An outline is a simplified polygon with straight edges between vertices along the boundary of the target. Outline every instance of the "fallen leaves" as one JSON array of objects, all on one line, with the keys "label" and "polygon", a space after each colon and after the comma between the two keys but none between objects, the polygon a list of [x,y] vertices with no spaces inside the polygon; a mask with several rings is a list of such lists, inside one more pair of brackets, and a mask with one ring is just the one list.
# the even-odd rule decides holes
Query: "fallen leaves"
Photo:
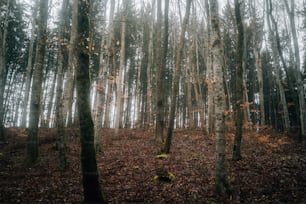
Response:
[{"label": "fallen leaves", "polygon": [[[115,140],[113,136],[113,130],[104,129],[101,136],[103,152],[98,153],[97,157],[101,186],[106,195],[109,203],[289,203],[301,203],[306,202],[306,154],[305,143],[300,144],[283,135],[273,133],[271,129],[245,136],[242,145],[243,160],[236,162],[231,161],[232,141],[232,135],[228,136],[227,156],[228,160],[228,175],[232,190],[232,194],[228,197],[219,197],[214,194],[215,154],[214,138],[206,136],[200,131],[192,130],[174,130],[172,152],[168,155],[156,155],[160,148],[155,144],[153,132],[141,130],[122,130],[120,138]],[[67,139],[69,168],[65,173],[58,171],[58,163],[57,152],[54,148],[56,131],[48,129],[41,129],[40,146],[41,159],[37,164],[31,167],[24,166],[25,139],[23,130],[11,129],[9,133],[9,143],[1,145],[0,166],[0,203],[80,203],[83,197],[82,192],[80,158],[80,147],[77,129],[69,129],[69,135]],[[158,182],[154,181],[154,176],[168,178],[175,178],[175,182]]]}]

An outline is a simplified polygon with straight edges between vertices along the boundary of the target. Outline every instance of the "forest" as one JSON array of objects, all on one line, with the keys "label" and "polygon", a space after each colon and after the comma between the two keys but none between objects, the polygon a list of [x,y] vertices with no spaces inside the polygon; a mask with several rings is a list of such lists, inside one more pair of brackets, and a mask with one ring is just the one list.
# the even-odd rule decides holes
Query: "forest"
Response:
[{"label": "forest", "polygon": [[234,203],[306,203],[306,141],[306,0],[86,0],[0,0],[0,203]]}]

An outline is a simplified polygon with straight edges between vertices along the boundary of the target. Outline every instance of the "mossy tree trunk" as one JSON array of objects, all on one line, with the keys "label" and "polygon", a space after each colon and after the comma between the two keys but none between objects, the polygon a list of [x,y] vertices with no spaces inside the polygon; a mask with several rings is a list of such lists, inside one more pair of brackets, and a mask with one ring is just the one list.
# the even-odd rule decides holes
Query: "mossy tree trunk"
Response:
[{"label": "mossy tree trunk", "polygon": [[89,63],[90,52],[89,50],[90,34],[89,36],[90,27],[89,23],[90,1],[78,0],[78,15],[77,38],[77,67],[76,71],[77,87],[77,105],[79,120],[81,136],[81,160],[82,172],[84,195],[84,203],[107,203],[101,191],[99,180],[99,176],[97,167],[95,147],[94,146],[94,126],[91,114],[90,103],[90,92]]},{"label": "mossy tree trunk", "polygon": [[46,47],[47,33],[48,4],[48,0],[40,0],[39,8],[38,27],[38,31],[36,52],[34,69],[33,78],[33,82],[31,95],[30,108],[30,120],[28,132],[27,145],[27,162],[33,163],[37,160],[39,155],[38,148],[38,129],[40,112],[41,102],[42,81],[43,75],[43,67]]}]

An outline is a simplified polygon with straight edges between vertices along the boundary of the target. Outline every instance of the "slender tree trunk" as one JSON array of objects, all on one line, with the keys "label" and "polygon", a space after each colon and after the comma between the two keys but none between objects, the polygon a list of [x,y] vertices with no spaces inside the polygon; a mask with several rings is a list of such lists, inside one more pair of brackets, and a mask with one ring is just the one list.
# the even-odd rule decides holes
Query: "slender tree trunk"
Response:
[{"label": "slender tree trunk", "polygon": [[[284,132],[289,132],[290,125],[289,116],[286,98],[283,85],[282,84],[280,76],[280,72],[281,70],[279,60],[280,59],[283,65],[285,70],[287,69],[286,66],[282,53],[278,31],[278,27],[276,22],[272,14],[272,4],[271,0],[267,0],[266,2],[267,22],[269,30],[270,36],[271,36],[273,41],[272,44],[272,51],[275,64],[276,71],[275,72],[276,82],[278,86],[279,90],[280,98],[280,103],[282,108],[282,112],[281,113],[283,118],[281,119],[283,120]],[[274,26],[272,31],[271,21],[273,25]]]},{"label": "slender tree trunk", "polygon": [[68,51],[68,67],[66,71],[65,83],[63,97],[63,111],[64,122],[65,126],[71,126],[73,122],[72,113],[73,100],[74,92],[74,76],[75,68],[77,65],[75,49],[76,51],[76,46],[77,24],[77,18],[78,0],[73,0],[72,22],[72,24],[70,34],[70,39]]},{"label": "slender tree trunk", "polygon": [[218,2],[214,0],[210,0],[211,20],[211,24],[212,28],[211,33],[211,45],[213,60],[214,71],[213,86],[215,93],[214,97],[215,105],[215,124],[216,146],[216,172],[215,181],[216,179],[215,189],[218,194],[227,194],[229,191],[229,184],[227,178],[226,157],[225,150],[226,146],[225,129],[225,120],[224,116],[225,110],[225,96],[223,74],[223,68],[224,64],[223,59],[223,54],[219,24],[218,9]]},{"label": "slender tree trunk", "polygon": [[240,148],[241,150],[242,130],[244,116],[243,114],[244,110],[243,106],[244,102],[243,91],[243,64],[244,42],[244,32],[243,25],[240,8],[240,3],[236,0],[235,1],[235,11],[236,21],[238,29],[237,51],[236,68],[236,101],[235,122],[236,130],[233,149],[233,154],[232,158],[235,162],[236,161],[241,159],[241,153]]},{"label": "slender tree trunk", "polygon": [[288,1],[284,0],[285,6],[289,17],[291,29],[291,33],[293,41],[295,58],[295,64],[294,62],[295,68],[295,76],[297,83],[297,88],[299,103],[300,129],[301,131],[300,136],[300,140],[304,139],[306,136],[306,111],[305,100],[305,96],[300,66],[300,55],[298,43],[298,39],[296,30],[295,21],[295,5],[294,0],[291,0],[291,9],[289,8]]},{"label": "slender tree trunk", "polygon": [[61,171],[65,170],[67,166],[66,149],[66,138],[64,117],[63,102],[63,86],[64,70],[64,66],[66,66],[65,59],[65,55],[67,52],[66,43],[68,39],[66,39],[65,33],[67,29],[68,25],[67,19],[69,0],[63,0],[62,4],[62,8],[60,18],[60,23],[61,21],[59,32],[60,32],[59,37],[59,44],[58,65],[57,78],[56,103],[56,122],[57,130],[59,157],[59,166]]},{"label": "slender tree trunk", "polygon": [[[7,0],[6,5],[6,16],[4,20],[4,24],[3,33],[1,29],[0,32],[0,44],[1,42],[0,53],[0,143],[2,143],[5,141],[4,122],[4,95],[6,80],[6,54],[7,56],[6,49],[7,51],[6,47],[8,24],[8,19],[10,11],[10,0]],[[0,18],[0,22],[2,22],[1,16]]]},{"label": "slender tree trunk", "polygon": [[[215,113],[214,96],[214,92],[212,84],[213,74],[213,68],[212,55],[211,50],[208,50],[207,59],[207,72],[206,81],[208,92],[208,109],[207,107],[208,115],[208,119],[207,130],[208,134],[212,134],[215,130],[214,124],[215,118]],[[206,47],[209,47],[211,44],[211,23],[209,20],[207,23],[207,30]],[[205,4],[207,16],[207,20],[211,18],[211,16],[209,8],[209,0],[205,0]]]},{"label": "slender tree trunk", "polygon": [[170,113],[169,120],[169,126],[168,128],[166,141],[163,152],[167,153],[171,152],[170,151],[172,136],[172,131],[173,133],[175,114],[176,110],[177,100],[179,88],[179,84],[181,69],[181,62],[183,55],[183,51],[185,43],[185,34],[187,29],[187,25],[189,21],[190,9],[192,0],[187,0],[185,17],[184,18],[182,26],[181,35],[180,33],[179,47],[177,51],[176,59],[175,64],[175,69],[173,83],[171,101]]},{"label": "slender tree trunk", "polygon": [[121,125],[122,118],[121,120],[123,113],[122,115],[123,97],[123,90],[122,92],[123,86],[123,75],[125,68],[125,43],[126,29],[127,1],[125,1],[124,4],[124,12],[122,21],[121,26],[121,40],[120,59],[120,63],[118,73],[118,77],[116,77],[117,94],[116,97],[117,98],[116,103],[116,107],[115,126],[115,137],[118,137],[119,135],[119,130],[122,124]]},{"label": "slender tree trunk", "polygon": [[39,11],[40,14],[38,20],[38,31],[36,52],[34,69],[33,78],[33,82],[31,95],[30,110],[30,120],[28,133],[27,150],[27,160],[29,163],[33,163],[37,160],[39,155],[38,148],[38,129],[40,112],[41,102],[42,83],[43,75],[43,68],[45,53],[47,34],[48,5],[48,0],[40,0]]},{"label": "slender tree trunk", "polygon": [[114,67],[114,63],[113,62],[115,58],[114,43],[114,28],[113,19],[116,1],[115,0],[111,0],[110,10],[109,17],[110,24],[109,27],[111,29],[111,33],[107,43],[108,55],[107,62],[107,66],[109,66],[108,73],[108,79],[106,80],[107,86],[107,92],[105,107],[104,126],[105,128],[109,128],[110,126],[110,122],[111,118],[110,117],[110,113],[112,97],[113,84],[108,82],[109,79],[113,80]]},{"label": "slender tree trunk", "polygon": [[[105,45],[104,43],[105,39],[104,34],[104,29],[102,29],[102,38],[100,48],[99,70],[96,87],[96,93],[95,112],[96,110],[95,117],[95,147],[97,152],[101,150],[100,147],[100,135],[102,127],[103,107],[105,100],[106,87],[103,85],[105,85],[107,80],[106,78],[107,68],[104,63],[104,49]],[[104,0],[104,7],[106,13],[106,3]],[[105,18],[105,14],[104,12],[102,19],[104,20]],[[105,26],[104,22],[101,26]]]},{"label": "slender tree trunk", "polygon": [[[157,98],[156,103],[156,127],[155,140],[159,142],[163,141],[164,140],[165,112],[165,93],[164,87],[165,73],[167,57],[168,48],[169,24],[169,19],[168,15],[169,7],[169,0],[165,0],[164,21],[163,41],[161,41],[162,33],[161,34],[162,25],[161,27],[162,16],[160,6],[158,5],[157,22],[158,29],[157,34],[157,46],[161,45],[161,52],[156,54],[161,57],[159,59],[158,57],[157,69],[156,94]],[[158,3],[158,4],[162,4],[159,0]]]},{"label": "slender tree trunk", "polygon": [[[151,121],[151,114],[152,106],[151,108],[152,102],[152,93],[151,76],[152,71],[153,73],[153,68],[152,70],[154,59],[153,51],[154,35],[153,37],[154,31],[154,10],[155,6],[152,6],[152,10],[151,23],[149,30],[149,39],[147,57],[147,63],[146,76],[147,80],[146,93],[146,109],[144,115],[145,113],[145,124],[144,124],[146,128],[149,128]],[[160,45],[160,39],[155,40],[157,41],[157,47],[159,43]],[[159,33],[160,31],[158,29],[157,34],[157,38],[159,38]],[[160,59],[161,58],[157,58],[158,62]],[[160,55],[158,52],[157,55]]]},{"label": "slender tree trunk", "polygon": [[79,0],[78,4],[77,49],[77,67],[76,71],[77,87],[77,106],[78,110],[80,127],[81,137],[81,161],[83,182],[84,196],[84,203],[107,203],[101,191],[99,180],[99,176],[97,167],[96,154],[94,144],[94,126],[93,121],[91,116],[90,103],[90,89],[89,66],[89,34],[90,28],[89,21],[90,1]]},{"label": "slender tree trunk", "polygon": [[24,93],[22,113],[21,126],[25,128],[27,123],[28,102],[30,93],[30,87],[32,75],[33,62],[33,58],[34,44],[36,37],[35,38],[36,28],[37,15],[38,7],[38,1],[35,1],[36,4],[33,9],[32,20],[32,26],[30,43],[29,48],[29,52],[27,66],[26,70],[25,89]]}]

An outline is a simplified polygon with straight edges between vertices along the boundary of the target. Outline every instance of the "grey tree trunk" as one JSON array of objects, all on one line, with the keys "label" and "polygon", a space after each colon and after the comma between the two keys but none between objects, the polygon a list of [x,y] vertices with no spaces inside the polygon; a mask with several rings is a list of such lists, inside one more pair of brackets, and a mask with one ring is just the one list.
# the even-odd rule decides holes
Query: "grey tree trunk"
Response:
[{"label": "grey tree trunk", "polygon": [[187,0],[185,17],[184,18],[180,35],[179,46],[177,52],[175,63],[175,70],[174,74],[172,92],[171,99],[171,103],[169,121],[169,126],[167,132],[167,136],[165,144],[164,149],[163,148],[164,153],[169,153],[170,151],[172,136],[173,129],[174,127],[174,123],[176,110],[177,100],[179,88],[179,83],[181,71],[181,62],[183,55],[183,51],[185,43],[185,35],[187,28],[188,23],[189,21],[190,9],[192,0]]},{"label": "grey tree trunk", "polygon": [[[207,112],[208,110],[207,130],[208,134],[212,134],[215,130],[215,113],[214,96],[214,92],[212,84],[213,74],[213,69],[212,54],[210,48],[207,52],[206,60],[207,62],[207,67],[206,82],[208,93],[208,102],[207,100],[208,105]],[[206,48],[211,46],[211,21],[208,20],[207,25],[207,26]],[[207,15],[206,18],[209,19],[211,18],[211,14],[209,8],[209,0],[205,0],[205,4],[206,10]]]},{"label": "grey tree trunk", "polygon": [[[103,108],[105,98],[106,88],[105,83],[106,85],[106,79],[107,67],[105,63],[104,65],[104,48],[105,44],[104,43],[105,39],[104,34],[104,29],[105,25],[103,22],[102,27],[103,25],[102,32],[102,38],[100,48],[100,49],[99,70],[96,87],[96,91],[95,112],[95,145],[96,151],[100,151],[100,135],[102,127],[102,122],[103,112],[104,106]],[[105,19],[105,15],[106,9],[105,10],[102,19]],[[104,0],[104,8],[106,8],[106,2]]]},{"label": "grey tree trunk", "polygon": [[116,100],[116,107],[115,126],[115,137],[119,137],[119,130],[122,124],[121,123],[121,119],[123,115],[122,111],[123,101],[123,75],[125,67],[125,45],[126,29],[126,25],[127,5],[127,1],[124,2],[123,12],[124,12],[121,25],[121,39],[120,46],[121,44],[120,53],[120,63],[118,73],[118,77],[116,77],[116,85],[117,89]]},{"label": "grey tree trunk", "polygon": [[227,194],[229,191],[229,184],[227,179],[226,156],[225,151],[226,147],[225,128],[225,96],[223,74],[223,65],[224,67],[223,56],[222,42],[219,25],[220,26],[218,14],[218,2],[214,0],[210,0],[211,22],[211,46],[212,52],[214,73],[213,82],[213,86],[215,93],[214,97],[215,105],[215,124],[216,146],[216,162],[215,189],[218,194]]},{"label": "grey tree trunk", "polygon": [[63,84],[64,72],[64,68],[67,64],[65,62],[65,55],[67,52],[67,48],[66,43],[68,40],[65,35],[65,31],[68,29],[69,23],[69,18],[65,17],[68,15],[68,10],[69,0],[63,0],[62,5],[60,17],[59,40],[58,66],[57,74],[57,78],[56,103],[56,121],[57,133],[59,156],[59,166],[61,171],[65,170],[67,166],[66,147],[66,142],[65,123],[64,119],[63,100]]},{"label": "grey tree trunk", "polygon": [[39,155],[38,146],[38,129],[40,112],[41,102],[41,97],[42,85],[44,61],[46,44],[47,36],[47,30],[48,8],[48,0],[40,0],[39,7],[38,29],[37,42],[35,61],[33,77],[33,82],[31,95],[30,108],[30,120],[28,132],[27,145],[27,162],[33,163],[37,160]]},{"label": "grey tree trunk", "polygon": [[77,65],[75,49],[76,51],[76,46],[77,24],[77,18],[78,0],[74,0],[73,2],[72,21],[72,25],[70,33],[70,39],[68,53],[68,67],[66,73],[64,90],[63,99],[63,109],[64,113],[63,117],[64,117],[65,126],[71,126],[73,122],[72,113],[73,100],[74,90],[74,76],[75,68]]},{"label": "grey tree trunk", "polygon": [[300,136],[300,140],[304,139],[306,135],[306,114],[305,97],[305,93],[301,74],[300,63],[300,53],[298,44],[298,40],[295,23],[295,5],[294,0],[291,0],[291,8],[289,7],[288,2],[287,0],[284,0],[285,6],[289,17],[291,30],[291,33],[293,41],[295,58],[294,62],[295,70],[295,76],[297,83],[297,88],[299,103],[300,130],[301,130]]},{"label": "grey tree trunk", "polygon": [[[271,0],[267,0],[266,2],[267,22],[269,30],[269,33],[273,41],[272,44],[271,48],[272,46],[273,59],[275,63],[275,72],[276,82],[279,89],[280,101],[280,102],[282,109],[282,117],[284,129],[284,132],[289,132],[290,125],[289,116],[286,98],[284,89],[283,85],[281,81],[280,73],[281,69],[279,60],[281,60],[285,70],[287,69],[286,66],[282,52],[280,44],[280,40],[278,32],[278,27],[276,22],[272,14],[272,4]],[[273,29],[272,27],[273,24]]]},{"label": "grey tree trunk", "polygon": [[30,87],[32,75],[33,62],[33,58],[34,44],[36,38],[35,36],[36,30],[38,5],[38,1],[36,1],[35,4],[36,4],[33,9],[32,18],[32,26],[30,43],[29,48],[29,52],[27,66],[26,70],[25,87],[23,102],[22,115],[21,123],[21,127],[25,128],[27,123],[28,103],[30,92]]},{"label": "grey tree trunk", "polygon": [[108,83],[108,80],[113,78],[114,76],[113,77],[114,70],[113,72],[114,67],[114,63],[113,62],[115,58],[114,53],[115,52],[114,49],[114,25],[113,20],[115,7],[116,1],[114,0],[111,1],[110,9],[109,18],[110,23],[109,28],[111,31],[111,33],[107,43],[108,55],[107,61],[108,71],[107,88],[107,94],[105,106],[104,126],[105,128],[109,128],[110,126],[110,119],[111,121],[110,114],[110,109],[112,98],[113,85],[112,83]]}]

